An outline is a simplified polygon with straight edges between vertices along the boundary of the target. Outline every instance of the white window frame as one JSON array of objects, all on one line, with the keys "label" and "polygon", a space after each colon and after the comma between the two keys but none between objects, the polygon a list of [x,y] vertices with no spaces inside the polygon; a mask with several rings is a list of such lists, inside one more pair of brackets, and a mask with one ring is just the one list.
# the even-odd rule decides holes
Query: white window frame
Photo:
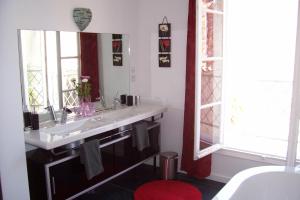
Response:
[{"label": "white window frame", "polygon": [[[222,15],[223,19],[223,39],[224,37],[224,20],[225,0],[224,0],[223,11],[214,10],[210,9],[204,9],[202,5],[202,0],[196,0],[196,50],[195,73],[195,114],[194,119],[195,117],[194,130],[194,160],[199,159],[219,150],[222,148],[222,143],[223,139],[222,130],[223,108],[222,103],[223,105],[223,94],[221,98],[222,100],[217,102],[213,102],[208,104],[201,105],[201,76],[202,72],[201,65],[202,67],[202,62],[207,61],[223,61],[222,70],[224,74],[223,65],[224,67],[224,53],[222,57],[204,57],[201,50],[202,48],[202,16],[203,12],[210,13],[218,15]],[[220,136],[220,140],[219,142],[208,147],[204,149],[200,149],[200,142],[201,128],[200,124],[201,116],[201,109],[208,108],[217,105],[221,105],[221,115]],[[223,88],[224,88],[222,83],[222,95],[223,93]],[[223,50],[224,48],[224,38],[223,40]],[[222,82],[224,82],[223,78],[224,76],[222,75]]]},{"label": "white window frame", "polygon": [[[57,59],[57,72],[58,78],[57,76],[58,86],[58,92],[59,96],[58,100],[60,109],[63,108],[63,92],[69,91],[71,90],[63,90],[62,87],[62,74],[61,63],[63,59],[77,58],[78,60],[78,74],[80,74],[81,64],[80,65],[81,61],[80,42],[79,33],[77,33],[78,51],[77,50],[78,54],[77,56],[63,57],[61,56],[60,39],[60,32],[56,30],[56,39]],[[45,80],[44,92],[46,97],[46,101],[47,101],[49,93],[48,92],[48,88],[47,71],[47,52],[46,44],[47,46],[46,37],[46,32],[48,31],[40,31],[43,33],[44,53],[44,61],[45,69],[43,69],[43,76],[45,76],[44,80]],[[19,46],[19,52],[20,66],[23,66],[22,60],[22,56],[23,52],[22,53],[21,32],[23,30],[18,30]],[[28,95],[26,93],[25,88],[23,88],[22,91],[22,97],[25,102],[23,103],[27,105],[27,97]],[[26,74],[23,70],[23,69],[20,70],[21,76],[22,87],[24,87],[25,87],[24,75]]]},{"label": "white window frame", "polygon": [[287,155],[286,157],[287,161],[286,165],[289,166],[295,166],[297,159],[296,161],[297,155],[297,148],[299,132],[300,109],[300,29],[299,31],[300,25],[300,1],[298,1],[298,14],[297,23],[296,44],[295,54],[294,69],[293,86],[292,93],[292,100],[291,107],[289,133],[288,142]]},{"label": "white window frame", "polygon": [[73,89],[63,90],[62,85],[62,60],[71,59],[72,59],[76,58],[78,61],[78,75],[80,75],[81,69],[81,59],[80,42],[80,38],[79,34],[81,33],[76,33],[77,35],[77,55],[75,56],[62,56],[61,53],[61,47],[60,36],[61,32],[59,31],[58,30],[56,35],[57,41],[57,59],[58,75],[58,79],[59,103],[59,107],[62,108],[63,108],[63,93],[66,92],[74,91],[76,90],[75,88]]},{"label": "white window frame", "polygon": [[[201,19],[203,10],[201,0],[196,0],[196,57],[195,80],[195,113],[194,136],[194,160],[196,160],[213,153],[221,149],[220,154],[226,155],[258,161],[263,161],[267,163],[278,164],[284,164],[291,167],[295,166],[300,160],[297,160],[297,148],[299,132],[300,108],[300,29],[300,1],[298,1],[298,16],[297,25],[296,42],[295,57],[293,81],[292,98],[289,130],[287,154],[285,159],[278,158],[257,153],[250,152],[246,152],[242,150],[232,149],[223,147],[223,137],[224,133],[223,129],[224,109],[223,105],[221,109],[221,121],[220,142],[202,150],[200,148],[200,127],[201,109],[206,105],[201,105],[201,67],[202,61],[211,61],[220,60],[221,58],[217,57],[207,58],[203,58],[201,54],[202,43],[202,39],[201,35],[202,29],[201,25],[202,21]],[[227,20],[226,15],[226,0],[223,0],[223,37],[226,38],[226,24]],[[226,65],[226,48],[226,42],[223,38],[223,68]],[[222,101],[225,100],[224,96],[225,84],[222,84]],[[223,70],[223,83],[226,82],[226,70]],[[212,12],[217,14],[218,12]]]}]

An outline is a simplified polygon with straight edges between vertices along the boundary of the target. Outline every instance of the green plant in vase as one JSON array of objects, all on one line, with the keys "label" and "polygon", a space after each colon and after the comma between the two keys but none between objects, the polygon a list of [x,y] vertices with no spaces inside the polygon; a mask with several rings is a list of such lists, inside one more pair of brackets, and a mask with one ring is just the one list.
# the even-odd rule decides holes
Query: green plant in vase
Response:
[{"label": "green plant in vase", "polygon": [[94,113],[94,107],[92,102],[91,101],[91,85],[89,82],[89,76],[81,76],[81,81],[77,83],[76,84],[76,79],[72,79],[71,82],[73,83],[79,99],[79,107],[77,110],[77,114],[84,116],[88,116]]},{"label": "green plant in vase", "polygon": [[71,81],[74,85],[76,91],[79,99],[81,101],[87,102],[91,100],[91,84],[89,82],[89,76],[81,76],[81,81],[77,83],[76,84],[76,80],[74,77]]}]

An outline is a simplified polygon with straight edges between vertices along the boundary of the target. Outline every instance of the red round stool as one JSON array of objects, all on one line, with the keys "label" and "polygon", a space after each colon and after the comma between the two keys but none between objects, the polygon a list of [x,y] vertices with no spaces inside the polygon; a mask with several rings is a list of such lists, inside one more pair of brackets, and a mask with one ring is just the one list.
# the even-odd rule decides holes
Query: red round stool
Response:
[{"label": "red round stool", "polygon": [[202,195],[200,191],[195,187],[192,185],[180,181],[168,180],[156,180],[158,181],[154,181],[147,183],[144,184],[137,189],[134,194],[134,200],[200,200],[202,199]]}]

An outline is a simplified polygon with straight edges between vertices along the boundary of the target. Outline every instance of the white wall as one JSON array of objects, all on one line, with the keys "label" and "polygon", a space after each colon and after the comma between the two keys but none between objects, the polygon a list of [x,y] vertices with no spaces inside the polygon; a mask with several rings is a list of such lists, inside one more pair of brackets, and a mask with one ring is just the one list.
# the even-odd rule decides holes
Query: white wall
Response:
[{"label": "white wall", "polygon": [[[0,160],[1,182],[4,200],[24,200],[29,198],[26,167],[25,160],[25,151],[24,138],[22,130],[23,126],[22,115],[21,95],[19,75],[18,51],[17,36],[17,29],[37,29],[54,30],[77,31],[78,30],[72,19],[72,11],[74,7],[86,7],[91,8],[93,15],[92,21],[85,31],[89,32],[126,33],[135,38],[137,21],[136,20],[137,0],[71,0],[46,0],[42,1],[38,0],[0,0],[0,21],[1,25],[0,34],[0,57],[1,61],[0,68],[0,89],[1,93],[0,104]],[[133,56],[132,65],[135,66],[134,51],[136,45],[133,39],[131,43],[133,51],[131,52]],[[141,83],[141,90],[143,90]]]},{"label": "white wall", "polygon": [[[181,157],[182,141],[183,117],[185,86],[185,71],[187,23],[188,4],[188,0],[139,0],[139,8],[138,39],[137,64],[144,66],[138,70],[144,70],[144,72],[136,71],[137,77],[142,78],[146,76],[150,76],[150,82],[144,83],[149,90],[150,94],[143,93],[140,95],[149,95],[153,98],[158,98],[164,101],[168,107],[168,110],[164,117],[162,125],[162,132],[161,151],[176,151]],[[166,16],[172,27],[171,38],[171,68],[158,68],[158,24],[162,22],[164,16]],[[143,73],[143,77],[139,75]]]},{"label": "white wall", "polygon": [[228,182],[234,175],[243,170],[253,167],[263,166],[270,165],[286,165],[286,163],[282,160],[274,158],[264,156],[254,155],[243,153],[238,152],[230,150],[221,150],[213,154],[212,161],[212,172],[210,177],[207,177],[210,179],[222,182]]},{"label": "white wall", "polygon": [[[1,60],[0,69],[0,89],[1,93],[0,104],[0,162],[1,182],[4,199],[24,200],[29,199],[25,155],[24,138],[22,130],[22,112],[18,56],[17,29],[36,29],[55,30],[78,31],[72,19],[72,8],[77,7],[88,7],[92,9],[93,15],[92,22],[85,31],[90,32],[125,33],[130,35],[132,78],[136,82],[133,86],[133,93],[139,95],[143,98],[150,97],[162,99],[168,105],[168,111],[164,117],[162,125],[162,150],[177,151],[181,156],[185,84],[186,42],[188,0],[84,0],[46,0],[42,1],[38,0],[0,0],[0,20],[2,27],[0,31],[0,56]],[[172,68],[158,68],[158,25],[162,20],[163,16],[167,16],[169,21],[172,25]],[[260,165],[262,163],[216,154],[213,157],[212,173],[221,177],[230,177],[240,170],[249,167]]]},{"label": "white wall", "polygon": [[[188,0],[139,0],[139,16],[138,30],[137,63],[139,67],[136,71],[137,79],[145,79],[148,75],[150,78],[150,82],[147,78],[143,83],[142,88],[149,88],[149,91],[139,91],[143,97],[148,96],[161,99],[167,104],[168,110],[162,121],[162,151],[173,151],[178,152],[181,157],[182,149],[182,142],[184,107],[185,85],[186,53],[186,40],[187,28],[188,6]],[[259,161],[250,160],[228,155],[218,153],[213,154],[211,179],[225,182],[238,172],[247,168],[269,164],[263,160]],[[158,68],[158,24],[161,23],[164,16],[167,16],[168,20],[171,24],[172,28],[171,45],[172,50],[171,55],[172,64],[171,68]]]}]

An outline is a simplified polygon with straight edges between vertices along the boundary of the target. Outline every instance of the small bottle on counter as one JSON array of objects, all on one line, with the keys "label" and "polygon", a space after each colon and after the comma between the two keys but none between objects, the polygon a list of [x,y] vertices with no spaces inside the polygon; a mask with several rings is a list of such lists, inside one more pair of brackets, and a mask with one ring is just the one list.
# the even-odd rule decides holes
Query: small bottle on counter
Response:
[{"label": "small bottle on counter", "polygon": [[140,105],[141,101],[140,103],[140,96],[136,95],[135,98],[135,106],[136,106]]},{"label": "small bottle on counter", "polygon": [[35,109],[33,113],[31,113],[31,119],[30,117],[31,121],[31,126],[32,130],[38,130],[39,128],[39,116],[35,111]]},{"label": "small bottle on counter", "polygon": [[132,95],[128,95],[127,98],[127,106],[133,106],[133,96]]},{"label": "small bottle on counter", "polygon": [[28,109],[27,105],[24,105],[23,108],[23,113],[24,127],[25,129],[30,127],[31,125],[31,113]]},{"label": "small bottle on counter", "polygon": [[126,104],[126,96],[127,98],[126,94],[122,94],[121,96],[120,94],[120,98],[121,104],[124,104],[122,105]]}]

